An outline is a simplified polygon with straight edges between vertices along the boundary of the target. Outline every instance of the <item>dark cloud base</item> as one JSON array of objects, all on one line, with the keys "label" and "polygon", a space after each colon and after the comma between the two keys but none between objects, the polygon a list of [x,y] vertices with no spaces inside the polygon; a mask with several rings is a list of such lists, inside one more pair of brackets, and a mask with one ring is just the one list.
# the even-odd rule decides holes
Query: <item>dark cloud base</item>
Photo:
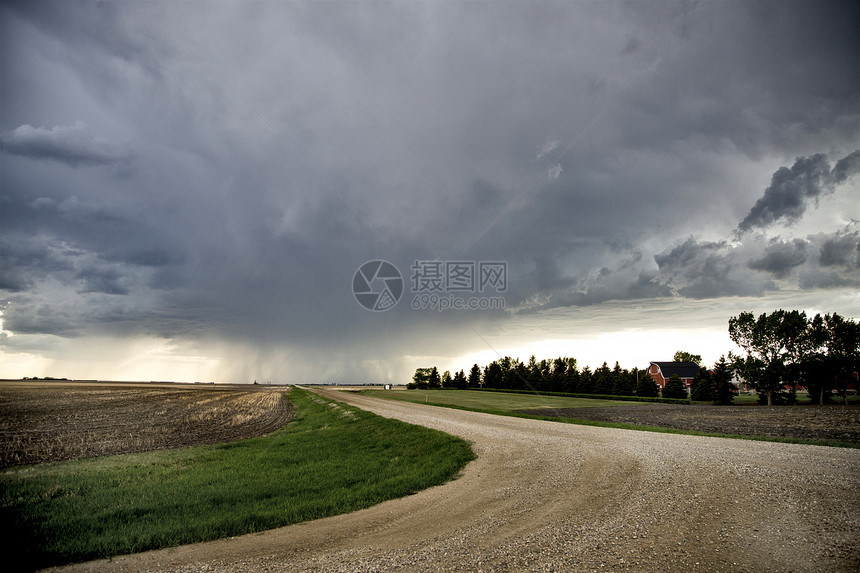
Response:
[{"label": "dark cloud base", "polygon": [[[392,357],[466,353],[475,346],[474,324],[493,330],[516,317],[613,302],[757,296],[798,288],[822,293],[859,286],[857,212],[849,210],[830,228],[798,232],[803,221],[857,193],[860,128],[857,2],[629,3],[283,3],[233,4],[58,2],[3,3],[0,98],[0,274],[4,331],[21,334],[14,347],[26,353],[28,336],[149,338],[244,349],[245,361],[300,369],[319,357],[337,355],[325,376],[340,377],[351,368],[384,375]],[[403,301],[389,313],[368,313],[356,303],[349,288],[356,268],[374,259],[388,260],[406,273],[415,260],[505,261],[510,275],[506,312],[418,313]]]}]

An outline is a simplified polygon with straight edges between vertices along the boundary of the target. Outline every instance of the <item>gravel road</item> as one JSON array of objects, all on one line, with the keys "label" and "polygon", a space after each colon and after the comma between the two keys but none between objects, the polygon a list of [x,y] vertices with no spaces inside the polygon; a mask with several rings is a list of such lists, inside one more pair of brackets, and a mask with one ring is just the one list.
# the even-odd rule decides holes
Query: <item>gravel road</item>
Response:
[{"label": "gravel road", "polygon": [[199,572],[341,571],[348,572],[397,571],[596,571],[609,569],[639,571],[860,571],[860,450],[673,435],[580,426],[483,414],[330,391],[324,393],[381,415],[435,428],[470,440],[478,456],[456,481],[357,512],[281,528],[273,531],[67,567],[66,571],[160,571]]}]

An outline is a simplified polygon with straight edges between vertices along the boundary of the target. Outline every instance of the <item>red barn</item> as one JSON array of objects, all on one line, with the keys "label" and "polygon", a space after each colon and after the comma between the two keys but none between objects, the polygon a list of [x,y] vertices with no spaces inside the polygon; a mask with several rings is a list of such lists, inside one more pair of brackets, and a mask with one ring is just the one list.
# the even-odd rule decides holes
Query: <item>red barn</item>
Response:
[{"label": "red barn", "polygon": [[649,374],[652,378],[662,390],[667,380],[673,375],[677,375],[682,381],[687,389],[689,389],[693,380],[698,373],[700,367],[695,362],[651,362],[648,371]]}]

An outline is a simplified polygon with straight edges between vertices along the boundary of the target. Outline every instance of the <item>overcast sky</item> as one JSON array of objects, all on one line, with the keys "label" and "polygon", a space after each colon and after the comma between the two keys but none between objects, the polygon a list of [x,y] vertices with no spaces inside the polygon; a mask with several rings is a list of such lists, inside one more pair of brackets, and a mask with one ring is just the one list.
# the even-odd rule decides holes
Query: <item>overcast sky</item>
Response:
[{"label": "overcast sky", "polygon": [[[860,11],[858,2],[728,2],[33,2],[2,4],[0,111],[0,242],[0,377],[55,376],[86,378],[299,382],[406,382],[418,365],[457,369],[500,356],[572,356],[593,367],[605,360],[642,368],[681,349],[704,355],[709,364],[731,349],[727,320],[745,309],[763,313],[784,307],[860,318]],[[475,263],[474,293],[452,279],[436,291],[419,288],[436,264]],[[450,310],[416,309],[433,296],[504,303],[504,309]],[[360,266],[371,260],[389,261],[402,275],[402,293],[393,278],[355,281]],[[367,311],[353,294],[357,286],[378,295],[388,286],[398,303],[387,310]],[[477,289],[481,263],[505,263],[506,281]]]}]

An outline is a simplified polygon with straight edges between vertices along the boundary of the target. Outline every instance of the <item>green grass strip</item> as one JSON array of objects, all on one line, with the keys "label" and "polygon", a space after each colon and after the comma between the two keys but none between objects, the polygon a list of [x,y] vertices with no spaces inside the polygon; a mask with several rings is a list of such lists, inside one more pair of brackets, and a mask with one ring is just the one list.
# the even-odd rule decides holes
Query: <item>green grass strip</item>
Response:
[{"label": "green grass strip", "polygon": [[[495,398],[492,393],[484,394],[486,400],[481,404],[474,399],[463,396],[459,401],[448,396],[469,391],[416,390],[396,391],[372,390],[363,390],[361,393],[380,397],[454,409],[529,419],[534,419],[580,425],[673,434],[799,444],[860,449],[860,444],[851,441],[831,439],[810,439],[786,437],[760,436],[706,432],[665,427],[590,420],[559,416],[548,416],[522,413],[515,410],[546,408],[566,408],[620,405],[618,404],[600,404],[600,400],[580,399],[580,405],[559,404],[548,405],[550,400],[559,398],[551,395],[543,406],[531,406],[523,407],[521,403]],[[443,395],[445,400],[439,400]],[[540,396],[532,395],[535,399]]]},{"label": "green grass strip", "polygon": [[364,508],[390,499],[404,496],[453,479],[475,455],[466,441],[441,432],[385,418],[294,388],[289,395],[296,408],[294,420],[272,435],[225,444],[81,460],[10,469],[0,473],[0,520],[13,525],[0,544],[27,569],[32,569],[256,532]]}]

